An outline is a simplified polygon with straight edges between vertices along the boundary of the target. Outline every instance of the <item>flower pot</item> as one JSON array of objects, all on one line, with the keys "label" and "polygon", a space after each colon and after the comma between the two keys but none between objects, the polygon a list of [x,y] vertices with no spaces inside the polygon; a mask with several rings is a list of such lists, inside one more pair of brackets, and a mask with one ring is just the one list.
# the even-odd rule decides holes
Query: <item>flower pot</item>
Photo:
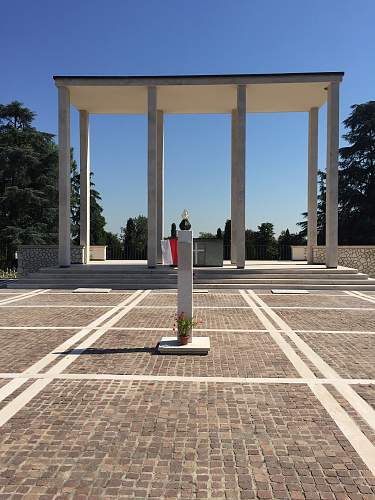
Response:
[{"label": "flower pot", "polygon": [[182,345],[187,345],[189,340],[189,336],[179,336],[179,344]]}]

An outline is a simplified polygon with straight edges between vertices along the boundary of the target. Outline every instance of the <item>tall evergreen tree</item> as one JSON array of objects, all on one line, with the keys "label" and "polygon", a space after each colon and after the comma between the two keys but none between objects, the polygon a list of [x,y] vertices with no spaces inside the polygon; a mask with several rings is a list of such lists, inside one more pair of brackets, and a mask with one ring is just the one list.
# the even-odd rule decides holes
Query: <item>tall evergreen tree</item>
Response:
[{"label": "tall evergreen tree", "polygon": [[224,239],[224,245],[230,245],[231,241],[231,220],[229,219],[227,219],[225,223],[223,241]]},{"label": "tall evergreen tree", "polygon": [[57,242],[58,224],[58,156],[57,147],[53,139],[53,135],[39,131],[31,125],[36,114],[17,101],[5,105],[0,105],[0,239],[10,248],[14,249],[20,244],[53,244]]},{"label": "tall evergreen tree", "polygon": [[370,101],[366,103],[351,106],[352,111],[348,118],[344,121],[344,125],[347,130],[343,137],[349,145],[340,149],[340,162],[339,191],[340,208],[339,217],[339,236],[341,244],[375,244],[375,101]]},{"label": "tall evergreen tree", "polygon": [[217,239],[221,239],[223,238],[223,234],[221,229],[220,226],[217,230],[216,237]]},{"label": "tall evergreen tree", "polygon": [[[105,245],[107,237],[105,229],[106,221],[103,215],[103,209],[101,205],[101,197],[99,193],[95,188],[95,184],[93,180],[94,175],[91,171],[90,176],[90,244],[95,245]],[[71,226],[72,238],[75,243],[79,245],[80,237],[80,175],[77,168],[77,164],[73,157],[73,150],[71,150],[71,219],[72,223]]]},{"label": "tall evergreen tree", "polygon": [[176,225],[177,224],[173,223],[171,225],[171,233],[170,237],[173,239],[177,238],[177,234]]},{"label": "tall evergreen tree", "polygon": [[[370,101],[366,103],[352,106],[352,111],[348,118],[343,122],[347,131],[343,137],[347,142],[348,146],[340,148],[339,175],[339,209],[338,213],[339,225],[339,244],[343,245],[368,244],[375,244],[375,101]],[[325,181],[326,177],[324,172],[319,172],[318,219],[318,244],[325,244],[325,196],[326,192]],[[302,228],[302,234],[306,236],[307,228],[307,221],[298,223]],[[302,215],[307,218],[307,212]]]}]

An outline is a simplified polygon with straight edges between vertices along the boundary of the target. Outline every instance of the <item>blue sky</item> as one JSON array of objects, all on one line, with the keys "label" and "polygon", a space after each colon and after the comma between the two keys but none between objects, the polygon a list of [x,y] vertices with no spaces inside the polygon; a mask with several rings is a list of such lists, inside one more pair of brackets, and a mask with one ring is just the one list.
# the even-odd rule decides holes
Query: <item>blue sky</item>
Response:
[{"label": "blue sky", "polygon": [[[350,113],[350,105],[374,99],[375,73],[374,0],[203,0],[65,0],[61,2],[46,0],[1,2],[2,40],[0,47],[1,72],[0,81],[0,103],[17,99],[38,113],[36,127],[53,133],[57,132],[57,93],[52,78],[52,74],[101,74],[106,75],[300,72],[319,71],[346,71],[341,90],[341,120]],[[230,215],[230,119],[224,115],[166,116],[165,123],[165,186],[166,234],[172,221],[178,222],[183,208],[189,208],[194,231],[215,231]],[[246,217],[247,227],[254,228],[263,221],[273,222],[277,232],[286,227],[295,230],[295,223],[306,209],[307,175],[307,114],[247,114],[247,168]],[[147,212],[146,172],[147,166],[147,126],[145,116],[97,116],[91,118],[91,162],[97,188],[102,193],[104,210],[109,229],[117,233],[128,217]],[[325,107],[320,111],[319,168],[325,169]],[[78,115],[72,110],[72,143],[78,156]]]}]

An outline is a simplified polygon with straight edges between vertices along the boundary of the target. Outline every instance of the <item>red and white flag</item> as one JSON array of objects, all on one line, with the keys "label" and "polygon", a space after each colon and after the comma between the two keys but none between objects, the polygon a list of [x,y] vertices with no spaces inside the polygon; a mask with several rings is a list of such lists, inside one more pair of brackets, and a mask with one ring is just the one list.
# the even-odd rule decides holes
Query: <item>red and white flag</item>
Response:
[{"label": "red and white flag", "polygon": [[162,240],[161,243],[162,255],[163,265],[172,265],[177,266],[178,260],[178,250],[177,239],[170,239],[166,240]]}]

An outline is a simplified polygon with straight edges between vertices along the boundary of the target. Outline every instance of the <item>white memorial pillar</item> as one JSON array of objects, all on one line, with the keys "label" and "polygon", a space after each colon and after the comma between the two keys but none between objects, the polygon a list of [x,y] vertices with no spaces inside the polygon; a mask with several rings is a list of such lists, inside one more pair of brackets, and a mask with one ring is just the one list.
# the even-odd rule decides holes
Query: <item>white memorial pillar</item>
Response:
[{"label": "white memorial pillar", "polygon": [[90,164],[89,141],[89,113],[84,110],[79,110],[80,122],[80,244],[85,247],[84,254],[84,263],[87,264],[90,259]]},{"label": "white memorial pillar", "polygon": [[236,160],[237,146],[237,115],[238,117],[237,109],[232,110],[231,117],[231,263],[236,265],[236,245],[237,239],[236,235],[237,223],[237,217],[235,212],[236,206],[236,200],[238,187],[237,184],[237,164]]},{"label": "white memorial pillar", "polygon": [[71,182],[70,178],[71,174],[70,133],[70,94],[68,88],[58,86],[58,132],[59,166],[58,186],[59,190],[59,237],[58,260],[60,267],[69,267],[71,263],[70,243],[71,239],[70,203],[71,191]]},{"label": "white memorial pillar", "polygon": [[307,232],[307,258],[308,264],[313,264],[313,247],[317,245],[317,184],[318,162],[318,118],[319,108],[314,107],[310,109],[309,116],[309,127],[308,150],[308,209]]},{"label": "white memorial pillar", "polygon": [[237,117],[236,130],[237,128],[236,139],[237,142],[235,164],[236,176],[235,184],[236,188],[236,193],[234,213],[236,218],[235,224],[236,224],[235,234],[236,238],[236,251],[235,253],[237,268],[245,268],[245,184],[246,162],[246,85],[238,85],[237,90]]},{"label": "white memorial pillar", "polygon": [[327,114],[327,160],[326,183],[326,268],[336,268],[338,264],[338,252],[337,248],[338,244],[338,159],[339,137],[339,82],[331,82],[328,87]]},{"label": "white memorial pillar", "polygon": [[164,118],[163,111],[159,110],[157,112],[157,263],[162,264],[161,240],[163,239],[164,231],[164,122]]},{"label": "white memorial pillar", "polygon": [[148,254],[148,267],[152,268],[156,266],[157,262],[158,235],[157,230],[157,91],[156,87],[149,87],[148,90],[148,246],[147,250]]},{"label": "white memorial pillar", "polygon": [[[186,319],[192,319],[193,315],[193,234],[192,230],[177,230],[178,244],[178,297],[177,312],[178,316],[183,312]],[[188,341],[192,342],[192,334]]]}]

